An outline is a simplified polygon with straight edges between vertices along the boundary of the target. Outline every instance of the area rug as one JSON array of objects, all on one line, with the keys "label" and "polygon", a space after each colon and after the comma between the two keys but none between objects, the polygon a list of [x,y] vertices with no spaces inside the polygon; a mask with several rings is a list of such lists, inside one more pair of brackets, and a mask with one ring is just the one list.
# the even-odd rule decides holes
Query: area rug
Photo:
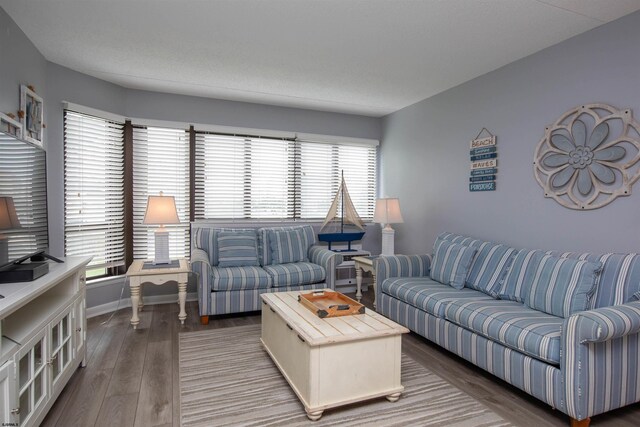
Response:
[{"label": "area rug", "polygon": [[392,403],[383,398],[372,400],[362,403],[326,410],[320,420],[313,422],[307,419],[304,408],[260,343],[260,324],[179,334],[180,406],[181,426],[399,426],[507,426],[511,425],[486,407],[403,354],[401,382],[406,387],[399,401]]}]

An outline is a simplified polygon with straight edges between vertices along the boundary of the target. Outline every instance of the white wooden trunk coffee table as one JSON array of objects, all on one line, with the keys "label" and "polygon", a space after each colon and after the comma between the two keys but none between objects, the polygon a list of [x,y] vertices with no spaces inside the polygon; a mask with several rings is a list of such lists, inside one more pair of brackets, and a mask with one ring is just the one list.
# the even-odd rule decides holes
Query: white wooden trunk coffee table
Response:
[{"label": "white wooden trunk coffee table", "polygon": [[262,344],[303,404],[309,419],[318,421],[325,409],[384,396],[391,402],[397,401],[404,388],[400,383],[401,363],[401,334],[409,332],[406,328],[370,310],[366,310],[365,314],[321,319],[298,302],[297,297],[300,292],[262,294]]}]

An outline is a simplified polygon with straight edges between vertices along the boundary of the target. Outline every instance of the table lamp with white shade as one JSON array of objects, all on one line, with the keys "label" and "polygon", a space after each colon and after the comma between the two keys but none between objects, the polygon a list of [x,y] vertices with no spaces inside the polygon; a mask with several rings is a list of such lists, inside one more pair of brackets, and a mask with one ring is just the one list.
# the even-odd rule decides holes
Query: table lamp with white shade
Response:
[{"label": "table lamp with white shade", "polygon": [[148,201],[143,224],[150,225],[161,225],[155,232],[155,249],[154,264],[168,264],[171,262],[169,254],[169,231],[163,226],[167,224],[176,224],[180,223],[178,216],[174,196],[164,196],[161,191],[159,196],[148,196]]},{"label": "table lamp with white shade", "polygon": [[376,200],[376,204],[375,208],[373,221],[385,226],[382,230],[382,248],[381,255],[394,255],[394,236],[395,232],[391,225],[392,224],[404,222],[401,213],[398,198],[381,198]]},{"label": "table lamp with white shade", "polygon": [[12,197],[0,197],[0,266],[8,262],[8,237],[2,234],[1,233],[3,231],[21,228],[21,225],[17,215],[13,199]]}]

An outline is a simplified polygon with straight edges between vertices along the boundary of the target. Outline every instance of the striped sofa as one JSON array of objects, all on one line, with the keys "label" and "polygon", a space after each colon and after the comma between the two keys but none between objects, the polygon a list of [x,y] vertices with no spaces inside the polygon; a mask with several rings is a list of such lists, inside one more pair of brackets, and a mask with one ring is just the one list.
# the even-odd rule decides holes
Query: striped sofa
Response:
[{"label": "striped sofa", "polygon": [[342,256],[316,244],[315,233],[311,225],[295,226],[251,228],[217,228],[192,224],[191,255],[191,271],[196,273],[198,294],[199,311],[202,324],[208,324],[209,315],[216,315],[260,310],[260,294],[283,291],[335,288],[335,267],[342,262]]},{"label": "striped sofa", "polygon": [[[603,254],[547,252],[515,248],[444,232],[436,242],[433,255],[387,256],[376,258],[378,311],[388,317],[568,415],[572,425],[589,426],[590,417],[640,401],[640,257],[635,254]],[[452,269],[462,267],[470,249],[473,253],[462,288],[454,288]],[[430,277],[453,282],[446,286]]]}]

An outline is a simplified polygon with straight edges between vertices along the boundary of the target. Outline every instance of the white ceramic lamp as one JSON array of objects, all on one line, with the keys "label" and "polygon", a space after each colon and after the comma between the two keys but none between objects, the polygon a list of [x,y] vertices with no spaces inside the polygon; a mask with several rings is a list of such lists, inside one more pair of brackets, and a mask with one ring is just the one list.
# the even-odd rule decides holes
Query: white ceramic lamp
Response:
[{"label": "white ceramic lamp", "polygon": [[[0,231],[22,228],[18,218],[15,207],[14,202],[12,197],[0,197]],[[8,262],[8,237],[0,233],[0,265],[4,264]]]},{"label": "white ceramic lamp", "polygon": [[143,224],[150,225],[161,225],[155,232],[155,247],[154,264],[170,264],[169,247],[169,231],[163,226],[167,224],[176,224],[180,223],[178,216],[174,196],[164,196],[161,191],[159,196],[149,196]]},{"label": "white ceramic lamp", "polygon": [[374,214],[374,222],[379,223],[385,227],[382,230],[382,255],[394,255],[394,236],[395,232],[391,226],[391,224],[400,223],[404,223],[401,212],[398,198],[382,198],[376,200],[376,204]]}]

